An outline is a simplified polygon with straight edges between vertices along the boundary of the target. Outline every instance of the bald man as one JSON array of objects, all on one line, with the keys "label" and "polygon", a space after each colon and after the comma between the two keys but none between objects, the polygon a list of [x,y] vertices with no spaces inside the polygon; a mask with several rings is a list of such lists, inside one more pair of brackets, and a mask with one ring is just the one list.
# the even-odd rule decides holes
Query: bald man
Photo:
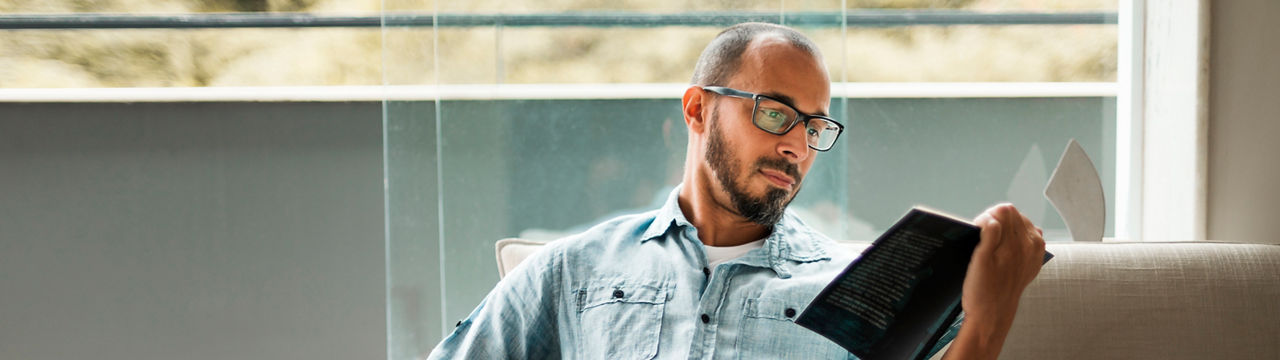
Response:
[{"label": "bald man", "polygon": [[[805,35],[784,26],[747,22],[725,29],[707,46],[696,64],[691,86],[683,94],[682,109],[689,136],[683,180],[660,209],[608,220],[580,234],[554,241],[512,270],[430,355],[431,359],[563,358],[582,359],[857,359],[853,355],[824,337],[794,324],[795,316],[853,259],[826,237],[807,226],[787,210],[820,152],[829,150],[845,128],[828,114],[831,89],[820,51]],[[993,206],[975,219],[982,236],[968,269],[962,296],[965,322],[952,328],[931,352],[946,350],[945,359],[996,359],[1011,325],[1022,291],[1038,273],[1045,249],[1041,231],[1009,204]]]}]

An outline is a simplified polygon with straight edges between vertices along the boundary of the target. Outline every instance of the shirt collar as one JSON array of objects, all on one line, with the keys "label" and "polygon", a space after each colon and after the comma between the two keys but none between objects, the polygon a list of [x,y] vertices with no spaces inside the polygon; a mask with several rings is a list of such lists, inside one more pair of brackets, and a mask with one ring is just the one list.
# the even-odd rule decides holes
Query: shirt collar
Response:
[{"label": "shirt collar", "polygon": [[675,187],[669,195],[663,206],[657,210],[653,221],[642,235],[641,242],[645,242],[665,235],[672,227],[678,228],[689,227],[693,226],[685,217],[679,205],[678,196],[684,184],[680,184]]},{"label": "shirt collar", "polygon": [[[774,227],[773,231],[766,239],[762,248],[768,256],[763,260],[767,263],[759,265],[773,268],[781,277],[789,277],[788,267],[782,260],[802,263],[830,259],[826,238],[807,226],[791,210],[786,210],[783,217]],[[679,205],[678,196],[684,184],[680,184],[673,189],[663,206],[656,211],[654,219],[642,235],[641,242],[645,242],[659,238],[671,231],[678,231],[684,228],[693,226],[684,215]]]}]

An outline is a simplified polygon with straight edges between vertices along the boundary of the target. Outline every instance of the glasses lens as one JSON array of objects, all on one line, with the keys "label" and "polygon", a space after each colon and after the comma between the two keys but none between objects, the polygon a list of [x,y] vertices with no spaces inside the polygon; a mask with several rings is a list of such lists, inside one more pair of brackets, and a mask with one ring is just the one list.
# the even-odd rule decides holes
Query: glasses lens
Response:
[{"label": "glasses lens", "polygon": [[810,118],[807,125],[806,132],[808,139],[808,144],[813,147],[819,150],[827,150],[833,146],[840,132],[839,126],[828,120],[820,118]]},{"label": "glasses lens", "polygon": [[797,114],[794,109],[782,103],[766,98],[758,98],[756,107],[756,111],[753,116],[753,121],[756,126],[771,133],[780,134],[796,120]]}]

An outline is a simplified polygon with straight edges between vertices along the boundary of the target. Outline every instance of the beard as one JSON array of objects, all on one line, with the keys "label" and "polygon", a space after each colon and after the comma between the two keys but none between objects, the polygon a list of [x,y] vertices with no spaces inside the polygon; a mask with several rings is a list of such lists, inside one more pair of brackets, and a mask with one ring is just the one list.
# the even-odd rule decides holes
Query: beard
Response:
[{"label": "beard", "polygon": [[799,173],[796,165],[780,158],[761,157],[752,165],[752,170],[773,169],[788,174],[796,181],[792,192],[770,186],[762,197],[752,196],[737,180],[741,163],[734,155],[732,148],[727,144],[722,131],[719,126],[718,111],[712,109],[710,131],[705,159],[714,172],[723,190],[728,194],[734,209],[741,216],[754,223],[765,226],[772,226],[781,220],[785,209],[794,198],[800,187],[802,177]]}]

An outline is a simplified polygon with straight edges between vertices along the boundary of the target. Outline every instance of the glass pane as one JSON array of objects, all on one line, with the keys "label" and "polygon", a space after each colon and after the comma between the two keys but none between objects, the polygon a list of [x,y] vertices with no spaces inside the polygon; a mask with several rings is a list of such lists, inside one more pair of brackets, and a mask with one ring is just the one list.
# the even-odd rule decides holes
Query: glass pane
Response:
[{"label": "glass pane", "polygon": [[384,127],[387,241],[387,320],[388,354],[395,359],[421,358],[441,339],[447,328],[441,312],[445,299],[442,295],[442,273],[440,233],[437,140],[435,105],[434,101],[386,101],[384,105]]},{"label": "glass pane", "polygon": [[[844,121],[853,130],[842,137],[840,143],[847,146],[850,162],[847,180],[852,211],[847,239],[871,240],[885,230],[911,206],[921,204],[970,218],[996,202],[1008,201],[1045,230],[1046,239],[1053,241],[1070,241],[1064,223],[1043,195],[1043,189],[1069,139],[1075,138],[1095,162],[1107,197],[1107,214],[1114,214],[1115,138],[1115,97],[1091,97],[1027,98],[863,98],[850,100],[851,115]],[[1105,236],[1113,236],[1113,226],[1109,220]]]},{"label": "glass pane", "polygon": [[948,27],[926,26],[878,29],[874,28],[850,29],[845,46],[849,82],[1115,82],[1117,67],[1117,33],[1114,25],[1081,25],[1059,26],[1040,25],[1036,26],[954,26]]},{"label": "glass pane", "polygon": [[[0,88],[187,87],[242,86],[324,86],[381,84],[380,31],[377,27],[339,27],[335,28],[250,28],[42,30],[5,30],[0,39]],[[0,1],[0,14],[53,15],[78,15],[73,22],[90,23],[96,20],[86,15],[124,17],[143,15],[161,18],[176,14],[265,15],[269,13],[300,13],[318,16],[379,16],[380,7],[377,1],[260,1],[205,0],[197,1]],[[167,23],[180,23],[179,19],[169,19]]]},{"label": "glass pane", "polygon": [[[383,102],[384,164],[386,193],[387,315],[387,351],[389,359],[422,359],[453,326],[444,320],[442,310],[444,305],[440,233],[440,203],[437,107],[433,97],[423,85],[435,83],[435,32],[432,27],[385,27],[381,32],[383,70],[381,82],[388,87],[416,86],[404,92],[419,96]],[[430,14],[432,3],[419,1],[387,1],[385,15],[401,13]]]},{"label": "glass pane", "polygon": [[312,28],[306,29],[62,30],[34,30],[6,31],[0,39],[0,88],[182,87],[247,86],[309,86],[376,85],[381,84],[380,30],[376,28]]},{"label": "glass pane", "polygon": [[532,27],[528,28],[507,28],[502,30],[501,54],[502,83],[536,84],[545,83],[687,83],[692,75],[692,64],[708,41],[715,36],[719,29],[694,27],[624,28],[549,27]]}]

